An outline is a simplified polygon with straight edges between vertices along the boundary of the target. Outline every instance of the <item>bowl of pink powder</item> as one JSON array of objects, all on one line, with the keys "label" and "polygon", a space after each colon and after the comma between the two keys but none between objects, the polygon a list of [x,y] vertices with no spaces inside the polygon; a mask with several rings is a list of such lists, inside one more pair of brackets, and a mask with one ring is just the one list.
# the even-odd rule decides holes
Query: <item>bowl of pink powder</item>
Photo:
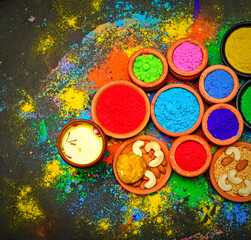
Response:
[{"label": "bowl of pink powder", "polygon": [[184,80],[193,80],[199,77],[201,73],[206,67],[208,63],[208,53],[206,47],[200,42],[194,39],[188,38],[184,38],[178,40],[171,45],[169,49],[167,54],[167,58],[169,66],[170,71],[176,78]]}]

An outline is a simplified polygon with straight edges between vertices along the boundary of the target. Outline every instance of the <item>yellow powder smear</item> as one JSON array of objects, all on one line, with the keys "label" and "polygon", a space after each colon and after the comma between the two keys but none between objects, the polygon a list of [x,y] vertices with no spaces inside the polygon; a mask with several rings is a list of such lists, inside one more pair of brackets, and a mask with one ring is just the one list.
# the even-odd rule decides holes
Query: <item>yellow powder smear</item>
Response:
[{"label": "yellow powder smear", "polygon": [[236,30],[232,33],[231,33],[226,42],[225,47],[225,51],[226,57],[230,64],[237,70],[244,73],[251,74],[251,27],[244,27]]}]

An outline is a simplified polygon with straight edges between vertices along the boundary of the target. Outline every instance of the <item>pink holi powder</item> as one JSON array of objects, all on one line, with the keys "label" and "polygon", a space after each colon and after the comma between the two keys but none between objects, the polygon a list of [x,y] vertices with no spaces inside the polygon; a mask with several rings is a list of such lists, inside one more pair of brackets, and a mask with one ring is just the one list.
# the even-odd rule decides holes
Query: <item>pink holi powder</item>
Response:
[{"label": "pink holi powder", "polygon": [[199,67],[202,61],[203,57],[202,52],[199,46],[192,44],[188,42],[184,42],[175,49],[173,53],[173,61],[176,67],[183,71],[191,71]]}]

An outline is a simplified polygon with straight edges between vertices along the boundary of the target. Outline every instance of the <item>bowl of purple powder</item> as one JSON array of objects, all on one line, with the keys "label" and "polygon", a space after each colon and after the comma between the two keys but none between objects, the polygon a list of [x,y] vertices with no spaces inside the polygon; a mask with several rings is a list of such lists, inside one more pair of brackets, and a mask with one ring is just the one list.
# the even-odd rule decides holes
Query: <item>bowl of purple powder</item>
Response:
[{"label": "bowl of purple powder", "polygon": [[170,71],[176,78],[184,80],[193,80],[199,77],[201,73],[206,67],[208,63],[208,53],[206,47],[200,42],[195,39],[189,38],[184,38],[178,40],[171,45],[169,49],[167,54],[167,58],[169,66]]},{"label": "bowl of purple powder", "polygon": [[243,123],[243,119],[240,113],[236,108],[231,105],[227,104],[215,104],[209,108],[205,113],[202,120],[202,130],[204,134],[208,139],[210,141],[214,144],[222,146],[229,145],[237,141],[240,137],[243,131],[244,124]]},{"label": "bowl of purple powder", "polygon": [[239,81],[237,76],[235,72],[230,68],[226,66],[222,65],[214,65],[205,69],[202,73],[199,80],[199,90],[202,97],[207,103],[211,104],[222,103],[226,103],[231,102],[236,95],[238,91],[239,85]]}]

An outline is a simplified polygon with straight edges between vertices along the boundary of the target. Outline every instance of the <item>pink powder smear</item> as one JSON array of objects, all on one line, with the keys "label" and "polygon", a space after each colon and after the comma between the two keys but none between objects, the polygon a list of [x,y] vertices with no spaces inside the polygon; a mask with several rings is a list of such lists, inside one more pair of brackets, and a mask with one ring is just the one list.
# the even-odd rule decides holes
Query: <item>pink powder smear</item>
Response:
[{"label": "pink powder smear", "polygon": [[194,70],[199,67],[202,61],[203,57],[202,52],[199,46],[195,45],[188,42],[184,42],[175,49],[173,53],[173,61],[176,67],[183,71],[190,71]]}]

